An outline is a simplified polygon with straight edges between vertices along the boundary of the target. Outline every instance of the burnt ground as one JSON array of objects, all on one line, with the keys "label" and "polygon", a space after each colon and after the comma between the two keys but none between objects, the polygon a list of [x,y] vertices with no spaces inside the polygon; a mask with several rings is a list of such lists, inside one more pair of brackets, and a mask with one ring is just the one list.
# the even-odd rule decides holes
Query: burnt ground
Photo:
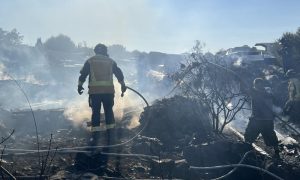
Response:
[{"label": "burnt ground", "polygon": [[[40,152],[40,156],[35,152],[26,152],[21,149],[37,149],[36,138],[33,132],[17,134],[4,144],[6,144],[2,157],[2,166],[19,179],[39,179],[39,173],[43,170],[44,179],[147,179],[151,178],[156,179],[213,179],[225,175],[234,168],[206,170],[195,170],[190,167],[216,166],[239,163],[243,159],[242,164],[251,165],[265,169],[284,179],[296,179],[300,178],[299,144],[293,143],[281,142],[281,159],[272,157],[272,149],[265,146],[262,140],[258,139],[257,144],[271,156],[264,155],[258,152],[249,145],[244,143],[232,132],[228,130],[223,134],[215,133],[208,128],[206,111],[195,111],[190,108],[183,107],[190,106],[201,108],[193,102],[181,97],[175,97],[155,102],[152,106],[145,109],[140,118],[140,127],[133,129],[125,129],[124,124],[131,116],[126,116],[117,127],[118,142],[124,145],[111,148],[99,148],[95,150],[84,148],[73,148],[86,146],[89,139],[89,132],[81,127],[75,127],[70,123],[63,124],[65,128],[51,131],[53,135],[51,140],[50,129],[53,122],[49,121],[49,131],[40,134],[40,148],[47,151]],[[256,170],[245,168],[239,168],[223,179],[275,179],[269,175]],[[56,116],[49,112],[45,119],[49,117],[65,121],[56,110]],[[106,145],[105,134],[103,131],[98,145]],[[18,115],[18,118],[30,119],[25,112],[25,116]],[[133,139],[138,134],[142,128],[142,133]],[[43,169],[38,161],[44,165]],[[60,148],[71,148],[62,150]]]}]

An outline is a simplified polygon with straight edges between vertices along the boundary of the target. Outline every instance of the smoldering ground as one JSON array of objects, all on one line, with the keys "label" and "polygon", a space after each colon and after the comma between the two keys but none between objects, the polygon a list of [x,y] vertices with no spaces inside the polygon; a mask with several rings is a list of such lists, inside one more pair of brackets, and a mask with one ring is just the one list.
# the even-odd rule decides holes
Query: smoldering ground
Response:
[{"label": "smoldering ground", "polygon": [[[80,96],[77,93],[77,83],[80,69],[87,58],[91,55],[92,48],[76,48],[72,51],[62,52],[58,50],[54,51],[41,44],[34,46],[23,45],[9,46],[1,45],[0,52],[0,67],[1,109],[9,115],[0,117],[1,122],[7,130],[11,129],[15,129],[15,135],[22,137],[35,135],[35,129],[33,117],[31,113],[31,107],[34,113],[37,125],[38,133],[49,136],[56,133],[59,129],[78,128],[86,129],[86,122],[90,121],[91,115],[91,110],[88,104],[87,86],[88,82],[85,83],[85,93]],[[110,55],[117,63],[124,73],[126,84],[131,87],[141,92],[147,100],[151,101],[166,94],[172,88],[164,85],[157,87],[154,82],[166,80],[161,78],[158,80],[151,72],[159,72],[160,77],[164,77],[166,73],[159,68],[160,64],[149,65],[140,66],[140,62],[148,54],[139,52],[132,53],[125,50],[126,56],[116,56],[115,52],[121,52],[117,50],[110,52]],[[115,118],[118,122],[125,118],[127,122],[122,124],[128,128],[133,128],[139,126],[139,116],[145,106],[143,100],[128,89],[123,98],[120,93],[121,87],[115,78],[115,103],[114,108]],[[20,140],[16,137],[15,141]],[[148,60],[143,62],[148,63]],[[128,115],[130,111],[130,118]]]}]

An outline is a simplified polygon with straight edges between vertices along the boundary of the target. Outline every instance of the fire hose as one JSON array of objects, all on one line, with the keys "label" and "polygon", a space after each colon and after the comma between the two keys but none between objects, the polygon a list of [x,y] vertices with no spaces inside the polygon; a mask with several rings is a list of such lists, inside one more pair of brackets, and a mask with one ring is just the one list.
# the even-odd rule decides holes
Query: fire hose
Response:
[{"label": "fire hose", "polygon": [[[216,178],[213,178],[213,180],[220,180],[225,178],[229,176],[233,173],[240,167],[242,167],[254,169],[265,173],[279,180],[283,180],[283,179],[265,169],[259,167],[246,164],[242,164],[243,162],[250,153],[254,151],[252,150],[247,152],[246,152],[238,164],[232,164],[216,166],[206,167],[202,167],[190,166],[190,169],[199,170],[210,170],[228,168],[234,168],[226,174]],[[113,153],[101,153],[104,155],[116,156],[135,157],[140,157],[154,159],[158,159],[158,157],[157,156],[153,156],[140,154],[131,154]],[[70,150],[62,152],[65,153],[72,153],[85,152],[89,152],[87,151],[79,151],[74,148],[73,147],[74,151]],[[30,150],[33,152],[21,153],[17,153],[13,155],[26,155],[31,154],[37,152],[34,150]],[[12,155],[10,154],[3,154],[3,156]],[[43,150],[40,151],[43,152]]]},{"label": "fire hose", "polygon": [[[110,148],[122,146],[130,142],[134,139],[138,137],[144,130],[147,126],[149,122],[149,120],[148,120],[138,133],[128,140],[124,142],[117,144],[112,145],[98,146],[92,146],[78,147],[75,149],[83,149],[88,148],[92,149],[103,148]],[[138,95],[138,96],[142,98],[148,108],[149,106],[149,104],[143,95],[134,89],[130,87],[126,86],[126,88],[132,91]],[[70,148],[61,148],[61,150],[67,150]],[[124,95],[124,92],[122,92],[121,97],[125,96]]]},{"label": "fire hose", "polygon": [[[49,150],[34,150],[18,149],[14,149],[6,148],[6,151],[20,151],[24,152],[35,153],[53,151],[59,152],[60,151],[64,151],[73,150],[78,149],[76,150],[83,149],[90,149],[107,148],[112,148],[122,146],[129,143],[130,142],[139,136],[144,130],[147,126],[149,122],[149,121],[150,120],[146,121],[144,125],[138,133],[133,136],[133,137],[126,141],[118,144],[109,145],[95,146],[83,146],[79,147],[65,148],[61,148]],[[132,91],[142,98],[148,107],[149,107],[149,104],[143,95],[139,93],[139,92],[134,89],[130,87],[126,86],[126,88]],[[33,109],[32,112],[33,114]]]},{"label": "fire hose", "polygon": [[245,164],[243,164],[244,161],[249,154],[254,152],[255,151],[251,150],[247,152],[246,152],[243,156],[241,160],[236,164],[231,164],[215,166],[203,167],[190,166],[190,169],[199,170],[211,170],[227,168],[235,168],[233,169],[224,175],[223,175],[219,177],[213,178],[210,180],[220,180],[228,177],[235,172],[238,168],[242,167],[254,169],[268,174],[273,177],[279,180],[283,180],[282,178],[262,168],[256,166]]},{"label": "fire hose", "polygon": [[275,178],[280,180],[284,180],[283,179],[273,173],[270,172],[262,168],[256,166],[245,164],[243,164],[243,162],[250,153],[254,152],[255,151],[251,150],[247,152],[246,152],[241,160],[236,164],[221,165],[217,166],[207,167],[200,167],[190,166],[190,169],[201,170],[212,170],[216,169],[227,168],[234,167],[234,169],[233,169],[224,175],[223,175],[219,177],[211,179],[213,180],[220,180],[228,177],[232,174],[240,167],[250,168],[253,169],[266,173]]},{"label": "fire hose", "polygon": [[[124,145],[128,143],[134,139],[143,132],[143,131],[146,127],[148,123],[148,121],[147,121],[143,128],[134,136],[128,140],[122,143],[113,145],[103,146],[89,146],[79,147],[67,148],[63,148],[52,150],[36,150],[16,149],[10,149],[8,148],[5,150],[10,151],[24,151],[28,153],[15,153],[18,154],[23,155],[28,154],[46,152],[52,151],[61,152],[71,152],[73,150],[83,149],[90,148],[100,148],[115,147]],[[245,167],[255,169],[266,173],[276,178],[277,179],[281,180],[283,179],[270,172],[264,169],[254,166],[243,164],[241,164],[250,152],[247,152],[238,164],[233,164],[220,166],[206,167],[196,167],[192,166],[189,168],[194,169],[198,169],[202,170],[215,169],[226,168],[235,167],[235,168],[226,174],[220,177],[214,179],[218,180],[227,177],[237,170],[238,167]],[[156,156],[152,156],[137,154],[131,154],[125,155],[127,154],[121,154],[115,153],[112,155],[119,156],[117,155],[123,156],[138,157],[142,157],[157,158]],[[137,91],[127,86],[125,87],[127,88],[134,92],[142,98],[148,107],[149,105],[146,99]],[[12,154],[3,154],[5,156],[10,155]],[[33,114],[33,110],[31,109],[31,110]],[[110,155],[112,154],[108,154],[106,155]],[[20,85],[19,88],[21,88]],[[24,90],[23,93],[25,93]],[[28,103],[30,103],[29,100]],[[123,97],[123,92],[122,95]]]},{"label": "fire hose", "polygon": [[[268,174],[277,179],[281,180],[283,179],[274,174],[262,168],[246,164],[243,164],[243,162],[249,154],[253,152],[253,150],[246,152],[240,161],[236,164],[232,164],[216,166],[208,167],[200,167],[190,166],[190,169],[201,170],[210,170],[226,168],[235,168],[233,169],[224,175],[223,175],[219,177],[211,179],[213,180],[220,180],[226,178],[232,174],[240,167],[244,167],[254,169]],[[133,157],[138,157],[154,159],[158,159],[160,157],[147,155],[139,154],[132,154],[112,153],[102,153],[103,155],[116,156]],[[83,151],[73,150],[75,151],[68,150],[70,151],[65,151],[60,153],[71,153],[86,152],[90,152],[88,151]],[[13,155],[26,155],[34,153],[35,152],[28,152],[26,153],[17,153]],[[10,154],[3,154],[5,156]]]},{"label": "fire hose", "polygon": [[246,164],[231,164],[227,165],[214,166],[208,167],[200,167],[190,166],[190,169],[201,170],[208,170],[221,169],[226,168],[239,167],[243,167],[252,169],[256,170],[261,171],[271,176],[276,179],[280,180],[284,180],[284,179],[278,176],[273,173],[262,168]]},{"label": "fire hose", "polygon": [[[218,180],[223,179],[229,176],[233,173],[239,168],[237,167],[236,167],[224,175],[213,179],[211,180]],[[249,154],[253,152],[253,150],[246,152],[243,157],[239,162],[238,164],[242,164],[243,162]]]},{"label": "fire hose", "polygon": [[[148,108],[149,106],[149,105],[147,101],[144,97],[144,96],[134,89],[130,87],[126,86],[127,89],[129,89],[135,93],[143,99],[147,106]],[[124,95],[124,92],[122,92],[121,97],[125,96]]]}]

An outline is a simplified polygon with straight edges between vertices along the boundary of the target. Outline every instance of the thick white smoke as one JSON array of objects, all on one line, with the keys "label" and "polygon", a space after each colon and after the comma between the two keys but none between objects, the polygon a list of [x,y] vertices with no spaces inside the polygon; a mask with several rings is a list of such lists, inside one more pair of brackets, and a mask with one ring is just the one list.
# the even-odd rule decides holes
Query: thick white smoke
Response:
[{"label": "thick white smoke", "polygon": [[[23,93],[24,91],[29,99],[33,110],[59,109],[64,111],[64,117],[72,122],[75,126],[86,127],[86,122],[91,121],[91,109],[88,104],[87,81],[85,84],[85,94],[79,96],[76,91],[78,78],[80,69],[87,58],[91,56],[92,49],[87,47],[83,48],[76,48],[72,51],[56,50],[52,50],[46,47],[41,41],[40,45],[35,47],[24,45],[9,47],[4,45],[0,47],[0,70],[1,90],[2,94],[0,94],[1,108],[15,112],[22,110],[28,111],[29,105]],[[166,94],[165,92],[171,89],[167,84],[164,64],[174,65],[173,56],[168,57],[168,54],[158,53],[152,53],[152,54],[136,52],[134,53],[126,51],[120,57],[112,55],[118,53],[114,51],[110,55],[118,64],[124,74],[126,83],[144,95],[147,100],[153,100],[161,97]],[[115,78],[115,102],[114,109],[115,119],[119,121],[123,120],[123,122],[118,122],[124,127],[133,128],[139,125],[139,117],[145,104],[139,96],[129,90],[126,92],[124,97],[121,97],[121,87]],[[4,72],[8,72],[20,85],[20,89],[14,81]],[[147,57],[145,59],[141,58],[143,54]],[[140,62],[141,66],[137,66],[138,62]],[[164,63],[161,65],[161,58]],[[67,121],[66,127],[70,124]],[[154,85],[156,83],[160,84],[158,86]],[[42,128],[43,124],[38,124]],[[58,117],[52,121],[58,120]],[[157,57],[158,61],[154,61]]]},{"label": "thick white smoke", "polygon": [[[128,90],[125,93],[124,97],[121,97],[120,90],[121,92],[121,88],[120,84],[115,82],[115,88],[116,94],[115,92],[114,106],[113,111],[114,109],[114,114],[116,121],[121,121],[123,118],[125,112],[126,114],[126,110],[130,110],[130,108],[134,107],[134,112],[131,113],[131,119],[128,128],[133,128],[139,125],[139,119],[140,113],[142,110],[142,108],[140,108],[142,101],[139,100],[139,97],[134,94]],[[81,96],[79,96],[75,98],[68,103],[67,104],[65,108],[64,115],[70,120],[77,126],[81,126],[85,127],[85,123],[91,120],[91,108],[89,107],[88,100],[87,89],[85,89],[85,93]],[[102,106],[101,111],[103,114],[103,108]]]},{"label": "thick white smoke", "polygon": [[84,123],[90,120],[91,116],[91,109],[90,109],[88,104],[88,100],[81,97],[77,97],[79,98],[75,98],[66,104],[64,112],[65,117],[70,120],[77,126],[86,126],[82,123]]}]

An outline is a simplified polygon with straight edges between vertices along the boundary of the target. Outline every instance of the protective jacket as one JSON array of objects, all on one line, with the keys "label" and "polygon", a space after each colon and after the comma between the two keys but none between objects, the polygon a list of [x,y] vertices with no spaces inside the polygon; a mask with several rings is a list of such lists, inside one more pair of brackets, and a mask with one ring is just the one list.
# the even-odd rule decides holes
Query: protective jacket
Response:
[{"label": "protective jacket", "polygon": [[251,100],[252,112],[252,118],[256,120],[272,120],[274,119],[273,106],[273,96],[269,93],[263,90],[258,90],[254,88],[253,88],[251,92],[251,96],[252,102]]},{"label": "protective jacket", "polygon": [[89,94],[114,94],[113,73],[116,76],[119,82],[123,82],[124,81],[124,77],[122,72],[120,68],[117,66],[116,62],[107,56],[97,54],[86,61],[83,67],[80,72],[80,74],[81,74],[79,78],[78,85],[82,86],[85,81],[87,76],[89,76],[89,83],[88,88],[89,86]]}]

